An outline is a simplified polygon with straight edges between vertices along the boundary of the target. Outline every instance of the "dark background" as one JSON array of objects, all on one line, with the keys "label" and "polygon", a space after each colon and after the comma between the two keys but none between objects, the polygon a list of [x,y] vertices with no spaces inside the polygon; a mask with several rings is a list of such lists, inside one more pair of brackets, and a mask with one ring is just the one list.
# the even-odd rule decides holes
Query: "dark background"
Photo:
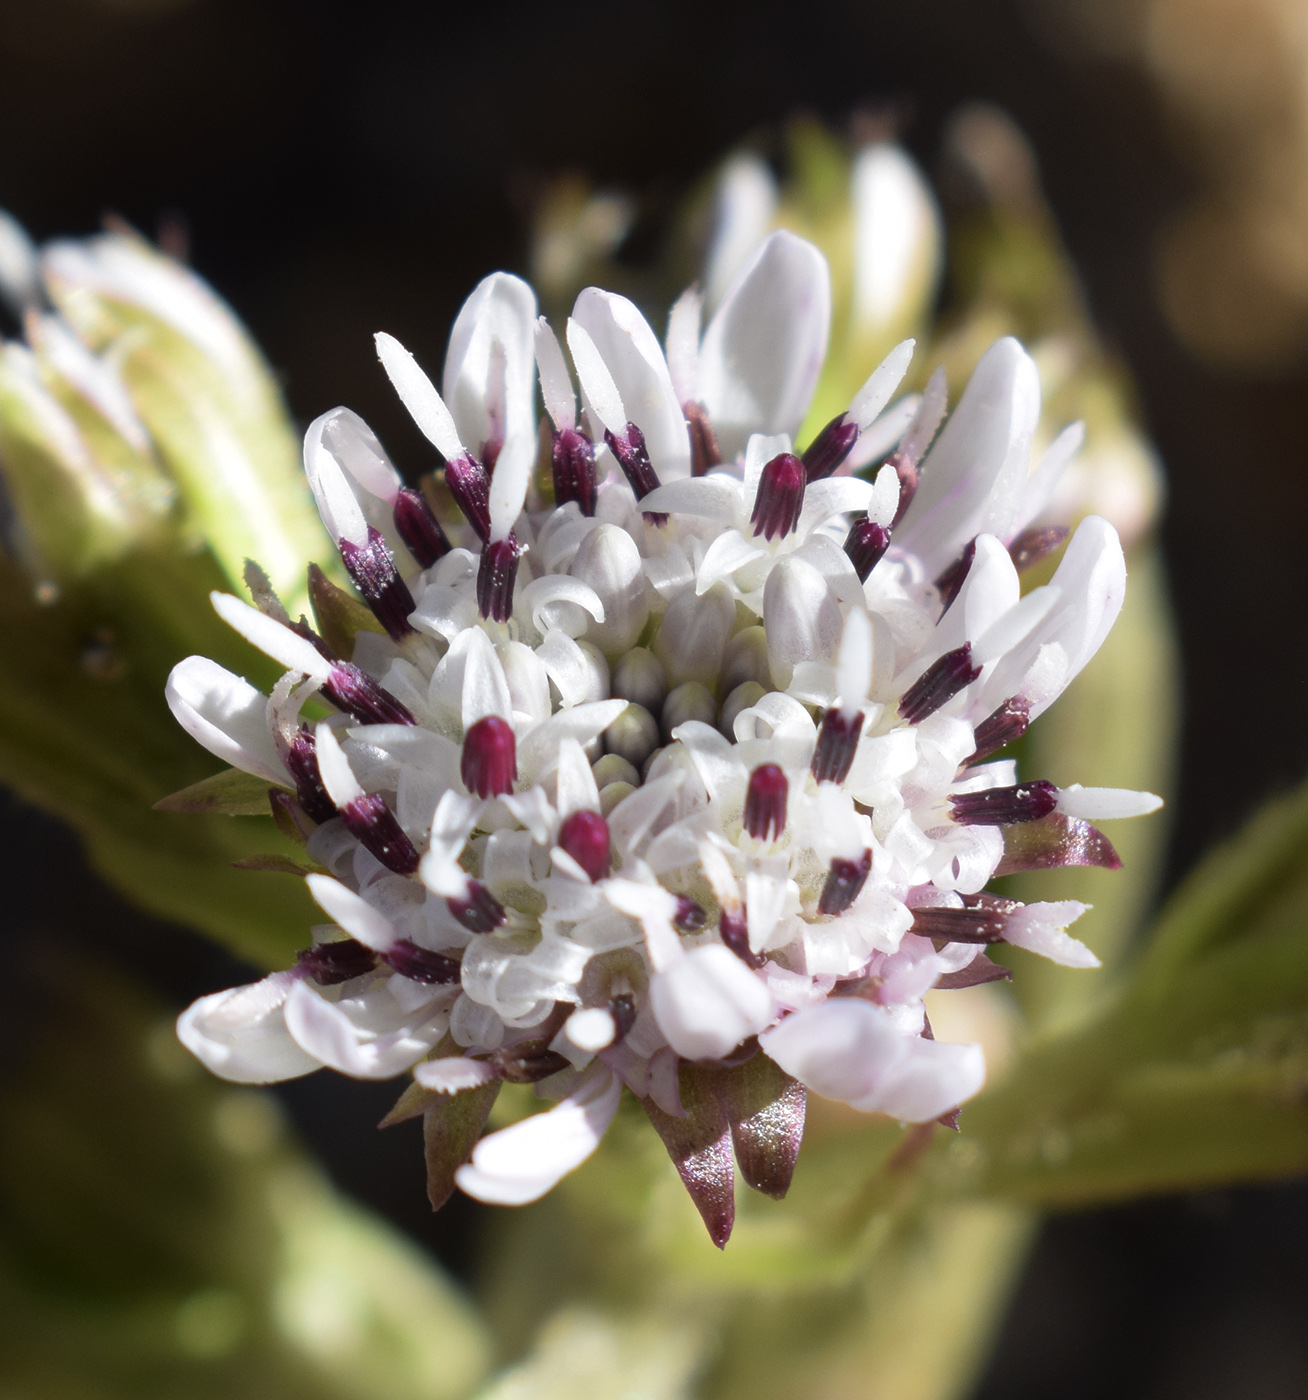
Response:
[{"label": "dark background", "polygon": [[[293,413],[302,421],[341,401],[361,411],[410,467],[428,458],[390,397],[371,350],[371,331],[389,328],[429,364],[440,364],[450,319],[475,280],[496,267],[524,268],[524,189],[571,168],[637,194],[648,234],[688,186],[734,142],[805,110],[840,126],[859,103],[893,99],[909,114],[904,139],[930,170],[946,117],[964,100],[993,99],[1014,115],[1035,144],[1047,191],[1103,334],[1133,371],[1146,423],[1169,469],[1170,499],[1163,530],[1184,654],[1186,717],[1170,879],[1308,766],[1308,725],[1299,723],[1308,664],[1300,602],[1308,437],[1303,366],[1266,379],[1223,377],[1192,360],[1168,333],[1152,295],[1155,234],[1190,186],[1153,93],[1140,73],[1047,48],[1014,0],[917,0],[913,3],[638,3],[634,0],[455,6],[327,0],[0,0],[0,199],[38,238],[90,232],[108,210],[151,232],[178,213],[190,229],[193,264],[235,305],[282,375]],[[1308,1190],[1297,1184],[1064,1217],[1047,1226],[979,1394],[985,1400],[1096,1396],[1270,1400],[1308,1394]],[[178,1002],[231,980],[220,956],[182,933],[157,929],[80,873],[74,842],[47,821],[5,805],[6,859],[24,873],[10,921],[93,926],[97,945],[141,969]],[[287,1106],[340,1181],[464,1268],[477,1227],[476,1208],[464,1201],[434,1220],[425,1213],[415,1126],[372,1134],[392,1090],[320,1076],[287,1089]]]}]

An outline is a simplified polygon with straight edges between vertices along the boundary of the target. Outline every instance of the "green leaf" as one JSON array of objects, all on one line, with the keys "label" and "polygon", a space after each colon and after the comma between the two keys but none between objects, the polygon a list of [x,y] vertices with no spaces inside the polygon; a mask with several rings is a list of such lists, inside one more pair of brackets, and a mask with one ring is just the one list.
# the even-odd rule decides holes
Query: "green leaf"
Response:
[{"label": "green leaf", "polygon": [[[426,1160],[428,1197],[433,1210],[440,1210],[455,1190],[454,1174],[470,1157],[501,1088],[500,1081],[493,1081],[456,1094],[441,1097],[426,1108],[423,1114],[424,1147]],[[382,1125],[394,1121],[394,1109]]]},{"label": "green leaf", "polygon": [[154,805],[155,810],[191,814],[216,814],[232,816],[266,816],[270,814],[268,780],[230,768],[158,800]]}]

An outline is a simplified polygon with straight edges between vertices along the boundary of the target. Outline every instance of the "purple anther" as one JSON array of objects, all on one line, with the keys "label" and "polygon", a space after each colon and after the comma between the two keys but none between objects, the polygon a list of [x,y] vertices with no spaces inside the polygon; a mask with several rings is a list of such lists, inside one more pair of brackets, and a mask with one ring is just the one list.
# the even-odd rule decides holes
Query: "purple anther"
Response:
[{"label": "purple anther", "polygon": [[[628,422],[622,434],[618,435],[606,429],[605,441],[617,459],[638,501],[657,488],[661,483],[650,459],[644,435],[634,423]],[[651,513],[649,519],[657,525],[667,524],[666,514]]]},{"label": "purple anther", "polygon": [[608,1010],[613,1018],[615,1029],[613,1044],[620,1042],[629,1034],[635,1023],[638,1014],[635,996],[630,993],[620,993],[609,999]]},{"label": "purple anther", "polygon": [[[951,942],[989,944],[1001,941],[1007,923],[1009,910],[982,907],[978,908],[921,908],[914,910],[914,919],[910,932],[943,943]],[[1012,908],[1019,907],[1009,902]]]},{"label": "purple anther", "polygon": [[504,443],[503,436],[493,435],[482,443],[480,453],[481,459],[488,474],[493,474],[498,458],[502,451]]},{"label": "purple anther", "polygon": [[574,429],[569,428],[554,432],[551,457],[554,489],[556,504],[560,506],[569,501],[575,501],[584,516],[593,516],[596,508],[597,490],[594,445],[588,437]]},{"label": "purple anther", "polygon": [[691,446],[692,476],[702,476],[711,468],[721,463],[722,459],[715,431],[704,405],[697,401],[687,401],[682,406]]},{"label": "purple anther", "polygon": [[804,463],[792,454],[783,453],[770,460],[762,470],[755,499],[751,521],[755,534],[770,540],[785,536],[796,529],[802,509],[806,482]]},{"label": "purple anther", "polygon": [[450,543],[426,498],[418,491],[405,486],[397,492],[393,509],[393,516],[396,530],[419,566],[425,570],[450,551]]},{"label": "purple anther", "polygon": [[468,791],[483,799],[511,793],[517,778],[515,737],[512,727],[502,718],[491,714],[477,721],[465,733],[461,762],[461,776]]},{"label": "purple anther", "polygon": [[337,985],[368,973],[376,967],[377,958],[372,949],[352,938],[346,938],[338,941],[320,943],[298,953],[296,969],[321,986]]},{"label": "purple anther", "polygon": [[512,616],[514,592],[521,548],[514,534],[510,533],[505,539],[485,544],[481,553],[476,586],[479,609],[482,618],[504,623]]},{"label": "purple anther", "polygon": [[283,756],[287,768],[295,783],[297,798],[306,815],[319,824],[333,819],[338,813],[320,778],[313,734],[303,725],[290,741]]},{"label": "purple anther", "polygon": [[803,459],[807,480],[811,482],[829,477],[838,469],[851,452],[859,437],[859,426],[845,414],[841,414],[825,426],[803,454]]},{"label": "purple anther", "polygon": [[380,532],[369,525],[367,546],[357,546],[346,538],[337,542],[345,566],[361,596],[394,641],[398,641],[415,632],[407,618],[416,608],[411,592],[399,574],[390,550]]},{"label": "purple anther", "polygon": [[1026,529],[1009,545],[1009,553],[1016,570],[1020,573],[1034,566],[1061,544],[1069,533],[1068,527],[1062,526]]},{"label": "purple anther", "polygon": [[853,761],[863,726],[863,714],[859,711],[846,713],[835,706],[826,710],[822,719],[810,771],[816,781],[842,783],[847,776]]},{"label": "purple anther", "polygon": [[364,671],[351,663],[337,662],[323,688],[325,694],[332,703],[362,724],[394,724],[415,725],[417,721],[411,712]]},{"label": "purple anther", "polygon": [[1030,703],[1021,696],[1015,696],[1008,699],[976,727],[974,737],[976,748],[966,763],[979,762],[1022,736],[1028,728],[1030,719]]},{"label": "purple anther", "polygon": [[936,661],[924,674],[905,691],[899,702],[898,711],[901,717],[912,724],[918,724],[937,711],[980,675],[981,668],[972,664],[970,642],[947,653]]},{"label": "purple anther", "polygon": [[576,811],[563,820],[559,830],[558,845],[581,866],[594,884],[608,876],[611,857],[609,827],[603,816],[594,811]]},{"label": "purple anther", "polygon": [[504,923],[506,917],[504,909],[497,899],[478,881],[469,879],[465,896],[461,898],[453,897],[447,898],[446,904],[454,918],[464,927],[474,933],[489,933]]},{"label": "purple anther", "polygon": [[783,770],[775,763],[764,763],[754,769],[749,778],[744,807],[744,826],[752,838],[762,841],[778,839],[785,828],[788,793],[788,781]]},{"label": "purple anther", "polygon": [[960,590],[968,575],[976,553],[976,540],[972,539],[964,548],[960,556],[934,581],[942,602],[941,617],[948,611],[957,597]]},{"label": "purple anther", "polygon": [[833,858],[819,899],[818,914],[832,916],[842,914],[852,905],[862,891],[871,869],[872,861],[872,849],[866,849],[857,860]]},{"label": "purple anther", "polygon": [[1008,825],[1039,820],[1056,810],[1059,794],[1058,788],[1051,782],[1039,780],[1033,782],[953,795],[949,797],[953,820],[960,825]]},{"label": "purple anther", "polygon": [[747,911],[743,906],[734,911],[723,910],[720,918],[719,931],[723,944],[745,964],[754,969],[761,968],[765,960],[763,956],[752,951],[749,944]]},{"label": "purple anther", "polygon": [[694,933],[704,928],[708,917],[705,910],[696,900],[684,895],[677,895],[676,906],[672,922],[679,931],[686,933]]},{"label": "purple anther", "polygon": [[886,465],[893,467],[899,479],[900,490],[898,507],[890,527],[892,531],[899,525],[915,496],[920,481],[920,464],[944,416],[947,404],[947,389],[943,367],[939,367],[932,375],[924,391],[918,408],[896,450],[887,460]]},{"label": "purple anther", "polygon": [[377,794],[371,794],[349,801],[339,811],[346,827],[379,862],[397,874],[412,875],[420,864],[418,852],[383,798]]},{"label": "purple anther", "polygon": [[488,539],[490,531],[489,498],[489,475],[485,466],[470,454],[466,453],[447,462],[445,470],[446,483],[457,505],[482,540]]},{"label": "purple anther", "polygon": [[502,1079],[512,1083],[534,1083],[560,1071],[571,1068],[570,1062],[562,1055],[549,1049],[548,1039],[534,1038],[498,1048],[488,1058]]},{"label": "purple anther", "polygon": [[446,955],[426,949],[407,939],[398,939],[381,956],[381,960],[402,976],[417,982],[427,984],[449,984],[460,981],[461,967],[458,961]]},{"label": "purple anther", "polygon": [[852,524],[843,547],[861,582],[865,582],[888,549],[890,541],[890,533],[883,527],[865,516]]}]

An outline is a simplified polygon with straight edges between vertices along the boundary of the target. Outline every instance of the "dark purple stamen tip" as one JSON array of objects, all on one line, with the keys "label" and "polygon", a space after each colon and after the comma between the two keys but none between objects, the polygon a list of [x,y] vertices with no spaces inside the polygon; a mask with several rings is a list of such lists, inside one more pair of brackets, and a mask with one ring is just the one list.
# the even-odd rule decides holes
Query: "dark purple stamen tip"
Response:
[{"label": "dark purple stamen tip", "polygon": [[844,461],[852,450],[859,437],[858,425],[842,413],[826,425],[803,454],[803,462],[807,478],[811,482],[830,477]]},{"label": "dark purple stamen tip", "polygon": [[918,724],[946,704],[980,675],[981,668],[972,665],[970,642],[947,653],[936,661],[902,696],[898,707],[900,716],[912,724]]},{"label": "dark purple stamen tip", "polygon": [[635,424],[629,422],[621,435],[605,430],[605,441],[617,459],[638,501],[642,499],[661,484],[650,459],[644,435]]},{"label": "dark purple stamen tip", "polygon": [[818,914],[832,916],[842,914],[852,905],[862,891],[871,869],[872,859],[872,849],[866,849],[857,860],[834,858],[831,863],[819,901]]},{"label": "dark purple stamen tip", "polygon": [[976,542],[974,538],[966,545],[958,558],[936,579],[935,584],[942,602],[941,617],[950,609],[969,573],[976,551]]},{"label": "dark purple stamen tip", "polygon": [[533,1039],[497,1049],[489,1057],[489,1063],[494,1066],[501,1078],[512,1083],[534,1083],[571,1066],[566,1057],[549,1049],[547,1039]]},{"label": "dark purple stamen tip", "polygon": [[593,516],[596,508],[597,490],[594,446],[589,438],[574,429],[569,428],[554,432],[551,459],[556,504],[561,505],[573,500],[578,504],[583,515]]},{"label": "dark purple stamen tip", "polygon": [[810,769],[815,781],[842,783],[847,776],[853,761],[863,726],[863,715],[859,710],[847,713],[833,706],[824,712]]},{"label": "dark purple stamen tip", "polygon": [[1052,782],[1040,780],[1024,784],[953,795],[949,799],[953,820],[961,825],[1006,825],[1039,820],[1055,811],[1060,791]]},{"label": "dark purple stamen tip", "polygon": [[774,763],[765,763],[754,769],[748,783],[744,811],[744,826],[753,838],[760,841],[778,839],[785,827],[788,792],[788,781],[782,769]]},{"label": "dark purple stamen tip", "polygon": [[483,618],[503,623],[512,617],[514,592],[521,549],[515,535],[511,533],[504,539],[486,544],[481,553],[476,587],[480,613]]},{"label": "dark purple stamen tip", "polygon": [[450,551],[450,543],[425,497],[419,491],[406,487],[398,490],[393,507],[393,516],[397,532],[420,567],[425,570]]},{"label": "dark purple stamen tip", "polygon": [[638,1014],[635,996],[630,993],[620,993],[610,999],[608,1009],[614,1021],[615,1029],[613,1044],[620,1042],[629,1034],[635,1023]]},{"label": "dark purple stamen tip", "polygon": [[445,472],[446,483],[457,505],[483,541],[489,537],[490,529],[489,498],[489,475],[485,466],[470,454],[466,453],[446,463]]},{"label": "dark purple stamen tip", "polygon": [[346,569],[363,599],[391,637],[398,642],[415,631],[407,619],[416,607],[411,592],[399,574],[390,550],[380,532],[369,525],[367,546],[357,546],[346,538],[337,542]]},{"label": "dark purple stamen tip", "polygon": [[296,967],[308,977],[322,986],[336,985],[366,974],[375,968],[377,959],[374,951],[352,937],[337,941],[321,943],[298,953]]},{"label": "dark purple stamen tip", "polygon": [[797,527],[803,504],[806,480],[804,464],[792,454],[784,453],[775,457],[763,467],[757,491],[751,521],[755,534],[770,540],[787,535]]},{"label": "dark purple stamen tip", "polygon": [[290,741],[284,756],[285,763],[294,781],[299,802],[307,816],[313,821],[320,824],[333,819],[337,814],[335,806],[328,795],[320,777],[313,735],[306,727],[301,727]]},{"label": "dark purple stamen tip", "polygon": [[721,463],[722,459],[716,435],[704,405],[697,401],[687,401],[682,407],[691,445],[692,476],[702,476],[713,467]]},{"label": "dark purple stamen tip", "polygon": [[1030,703],[1020,696],[1014,696],[1007,700],[975,728],[975,749],[967,763],[979,762],[1022,736],[1027,730],[1030,720]]},{"label": "dark purple stamen tip", "polygon": [[423,948],[407,939],[399,939],[381,956],[381,960],[402,976],[423,984],[447,984],[459,981],[461,974],[460,963],[449,956]]},{"label": "dark purple stamen tip", "polygon": [[456,920],[472,933],[489,933],[504,923],[506,918],[504,908],[485,886],[474,880],[469,879],[466,895],[462,898],[446,898],[447,907]]},{"label": "dark purple stamen tip", "polygon": [[382,797],[376,793],[351,800],[340,809],[340,815],[347,828],[378,861],[397,874],[410,875],[416,871],[419,861],[417,850]]},{"label": "dark purple stamen tip", "polygon": [[593,811],[577,811],[565,818],[559,829],[558,845],[579,864],[593,882],[598,882],[608,876],[611,856],[609,827],[603,816]]},{"label": "dark purple stamen tip", "polygon": [[674,926],[679,930],[686,933],[696,932],[704,928],[708,917],[705,910],[696,900],[684,895],[678,895],[673,920]]},{"label": "dark purple stamen tip", "polygon": [[890,541],[890,533],[883,527],[865,516],[852,525],[843,547],[861,582],[865,582],[888,549]]},{"label": "dark purple stamen tip", "polygon": [[462,753],[461,772],[463,782],[470,792],[483,799],[511,793],[517,778],[516,759],[516,741],[512,727],[502,718],[492,715],[475,722],[466,732]]},{"label": "dark purple stamen tip", "polygon": [[1009,553],[1016,569],[1020,573],[1034,566],[1060,545],[1069,533],[1068,527],[1062,526],[1026,529],[1009,545]]},{"label": "dark purple stamen tip", "polygon": [[723,910],[720,918],[719,931],[723,944],[744,963],[753,969],[761,968],[765,960],[763,956],[752,951],[749,944],[747,912],[743,906],[735,911]]},{"label": "dark purple stamen tip", "polygon": [[487,474],[493,474],[496,465],[503,448],[504,440],[502,436],[492,435],[481,444],[480,454]]},{"label": "dark purple stamen tip", "polygon": [[416,719],[399,701],[382,687],[370,676],[352,663],[337,662],[323,688],[325,694],[331,702],[363,724],[393,724],[416,725]]},{"label": "dark purple stamen tip", "polygon": [[914,910],[914,921],[910,930],[914,934],[944,943],[952,942],[989,944],[1001,941],[1011,910],[1020,906],[1006,900],[1007,908],[921,908]]}]

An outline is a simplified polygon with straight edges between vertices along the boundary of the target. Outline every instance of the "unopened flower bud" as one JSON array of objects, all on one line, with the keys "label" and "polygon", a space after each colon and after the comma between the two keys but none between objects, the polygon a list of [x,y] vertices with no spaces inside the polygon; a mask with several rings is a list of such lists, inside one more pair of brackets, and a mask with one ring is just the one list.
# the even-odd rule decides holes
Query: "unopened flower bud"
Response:
[{"label": "unopened flower bud", "polygon": [[601,791],[611,783],[622,782],[634,787],[639,783],[639,769],[619,753],[607,752],[593,764],[593,774],[597,786]]},{"label": "unopened flower bud", "polygon": [[733,688],[722,704],[718,727],[727,738],[734,739],[735,733],[734,727],[736,718],[744,710],[756,704],[767,693],[762,685],[755,681],[747,681]]},{"label": "unopened flower bud", "polygon": [[620,657],[613,667],[612,688],[614,696],[624,698],[654,713],[659,712],[669,689],[666,673],[662,664],[652,652],[642,647],[634,647]]},{"label": "unopened flower bud", "polygon": [[646,592],[646,582],[639,550],[628,531],[607,522],[596,527],[582,540],[568,572],[593,588],[604,607],[604,622],[589,622],[585,637],[609,657],[620,657],[632,647],[645,627],[649,610]]},{"label": "unopened flower bud", "polygon": [[839,605],[824,576],[810,564],[801,559],[784,558],[769,574],[764,591],[764,619],[771,679],[778,688],[785,689],[792,680],[795,666],[802,661],[830,661],[834,659],[842,632],[842,620]]},{"label": "unopened flower bud", "polygon": [[619,757],[638,769],[658,746],[660,734],[659,723],[649,711],[640,705],[630,704],[604,732],[604,741],[607,754]]},{"label": "unopened flower bud", "polygon": [[724,654],[721,676],[721,686],[728,694],[745,682],[758,682],[766,689],[771,687],[771,673],[768,658],[767,639],[763,625],[755,625],[743,629],[730,639]]},{"label": "unopened flower bud", "polygon": [[662,729],[664,737],[670,741],[676,729],[682,724],[691,721],[697,721],[710,725],[716,723],[717,707],[710,690],[699,682],[689,680],[671,691],[665,701],[662,710]]},{"label": "unopened flower bud", "polygon": [[735,622],[735,604],[731,591],[725,583],[718,582],[700,596],[692,583],[688,584],[671,600],[660,624],[654,647],[655,653],[664,664],[670,681],[674,684],[694,679],[709,684],[717,684],[725,647]]}]

